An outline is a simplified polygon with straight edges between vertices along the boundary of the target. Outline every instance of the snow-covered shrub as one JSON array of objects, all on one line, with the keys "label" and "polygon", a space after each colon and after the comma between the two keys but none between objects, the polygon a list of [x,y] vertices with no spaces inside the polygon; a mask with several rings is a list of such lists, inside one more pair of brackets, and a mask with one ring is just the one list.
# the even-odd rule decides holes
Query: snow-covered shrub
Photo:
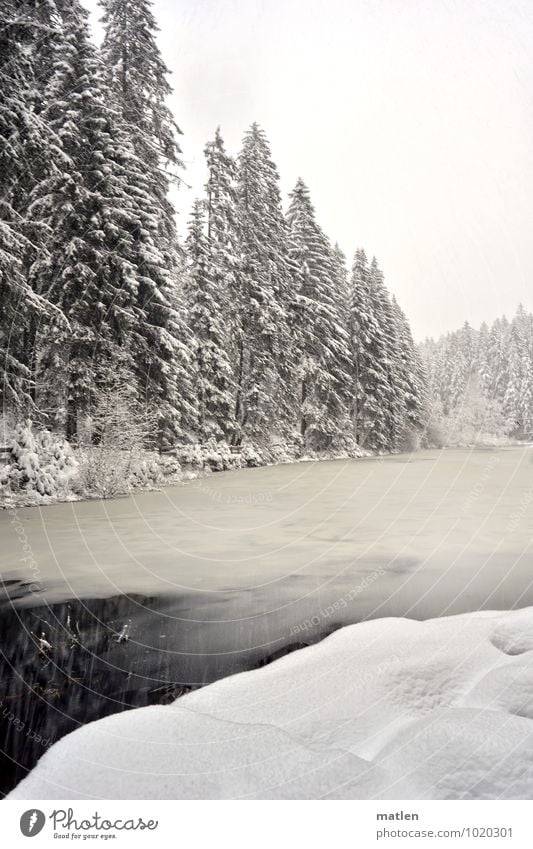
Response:
[{"label": "snow-covered shrub", "polygon": [[[294,459],[297,455],[298,449],[293,444],[279,438],[278,440],[260,445],[253,445],[245,444],[243,447],[243,464],[254,467],[258,465],[287,463]],[[260,461],[258,464],[258,457]]]},{"label": "snow-covered shrub", "polygon": [[132,468],[130,481],[132,486],[135,488],[141,487],[146,488],[160,483],[162,475],[157,456],[154,452],[147,452],[139,458],[139,463],[133,464]]},{"label": "snow-covered shrub", "polygon": [[176,460],[185,471],[200,472],[221,471],[238,468],[242,465],[240,458],[240,452],[234,454],[227,442],[211,439],[203,444],[191,444],[178,446],[173,453]]},{"label": "snow-covered shrub", "polygon": [[[36,438],[33,432],[32,422],[29,420],[16,426],[13,436],[9,444],[12,460],[10,472],[11,489],[18,491],[28,486],[38,491],[37,482],[41,472]],[[46,487],[46,481],[39,481],[39,485]]]},{"label": "snow-covered shrub", "polygon": [[85,445],[80,450],[80,472],[77,482],[77,490],[80,495],[92,496],[106,499],[126,494],[135,489],[141,488],[145,489],[160,483],[162,479],[161,469],[155,457],[134,446],[127,450],[114,448],[108,445]]},{"label": "snow-covered shrub", "polygon": [[157,461],[159,471],[163,478],[170,478],[179,477],[182,470],[179,460],[172,454],[162,454]]},{"label": "snow-covered shrub", "polygon": [[66,491],[77,473],[79,464],[70,445],[66,439],[53,434],[47,430],[42,430],[37,435],[37,441],[38,453],[42,466],[54,480],[56,494]]},{"label": "snow-covered shrub", "polygon": [[241,446],[240,458],[242,466],[257,467],[264,465],[265,461],[268,462],[264,456],[256,447],[251,444],[245,444]]},{"label": "snow-covered shrub", "polygon": [[79,494],[108,498],[127,493],[136,487],[154,483],[159,479],[159,470],[154,454],[148,455],[146,449],[154,439],[157,427],[157,417],[152,410],[139,402],[132,387],[134,383],[126,373],[120,372],[109,376],[106,384],[97,391],[88,417],[80,432],[80,446],[81,466],[79,480]]},{"label": "snow-covered shrub", "polygon": [[204,466],[208,466],[213,471],[224,471],[227,467],[227,460],[223,451],[214,441],[203,447],[203,458]]},{"label": "snow-covered shrub", "polygon": [[405,427],[401,435],[399,446],[399,450],[403,453],[418,451],[421,445],[422,435],[419,431],[411,427]]},{"label": "snow-covered shrub", "polygon": [[214,440],[209,440],[203,448],[204,463],[213,471],[223,471],[241,467],[241,461],[238,453],[234,453],[227,442],[223,441],[218,442]]},{"label": "snow-covered shrub", "polygon": [[353,432],[353,426],[349,420],[345,418],[342,425],[332,436],[331,441],[316,452],[316,456],[320,458],[344,458],[361,456],[361,450],[357,444]]},{"label": "snow-covered shrub", "polygon": [[290,443],[287,447],[287,452],[289,459],[289,461],[293,459],[298,459],[302,457],[304,453],[304,441],[303,437],[300,432],[294,432],[291,437]]},{"label": "snow-covered shrub", "polygon": [[110,449],[109,447],[84,445],[80,450],[80,475],[78,481],[78,491],[80,495],[107,498],[126,493],[130,490],[128,483],[130,472],[130,458],[129,453]]},{"label": "snow-covered shrub", "polygon": [[478,386],[474,383],[468,396],[464,398],[462,404],[441,419],[440,425],[444,434],[445,444],[450,447],[505,444],[509,438],[510,427],[505,417],[502,403],[495,399],[486,398],[480,391]]},{"label": "snow-covered shrub", "polygon": [[11,451],[11,463],[2,470],[2,486],[4,490],[16,493],[24,492],[49,497],[67,494],[71,480],[77,471],[78,464],[68,442],[46,430],[34,432],[32,422],[29,420],[16,426],[9,444]]},{"label": "snow-covered shrub", "polygon": [[197,443],[177,446],[173,453],[177,461],[181,467],[187,470],[202,470],[204,466],[204,460],[201,446]]},{"label": "snow-covered shrub", "polygon": [[0,502],[5,502],[11,492],[10,475],[10,466],[2,465],[0,467]]},{"label": "snow-covered shrub", "polygon": [[446,446],[446,435],[444,431],[442,420],[435,420],[432,418],[428,423],[421,436],[421,448],[435,448],[440,449]]}]

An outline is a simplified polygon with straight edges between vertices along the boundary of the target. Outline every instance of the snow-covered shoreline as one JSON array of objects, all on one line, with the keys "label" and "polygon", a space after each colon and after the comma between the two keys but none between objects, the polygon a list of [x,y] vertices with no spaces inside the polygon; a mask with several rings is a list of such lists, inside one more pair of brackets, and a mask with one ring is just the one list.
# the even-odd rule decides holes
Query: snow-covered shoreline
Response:
[{"label": "snow-covered shoreline", "polygon": [[533,607],[511,612],[479,612],[421,622],[404,619],[381,619],[342,628],[320,643],[288,655],[266,667],[227,678],[188,695],[167,706],[152,706],[114,715],[85,726],[56,743],[8,799],[129,798],[412,798],[530,798],[533,791]]},{"label": "snow-covered shoreline", "polygon": [[[283,456],[276,459],[261,456],[258,452],[254,452],[254,463],[240,463],[234,454],[232,463],[225,463],[218,467],[207,464],[196,467],[179,468],[175,471],[163,473],[160,479],[137,485],[128,491],[117,493],[112,498],[123,498],[135,493],[157,491],[170,487],[185,485],[221,472],[232,472],[247,468],[260,468],[291,464],[340,460],[348,460],[391,457],[404,453],[416,455],[418,451],[404,452],[395,451],[385,452],[373,452],[361,449],[357,454],[333,452],[319,455]],[[47,506],[62,503],[101,500],[101,496],[94,494],[81,494],[77,492],[59,492],[53,496],[41,495],[33,491],[3,494],[0,490],[0,509],[16,509]],[[523,441],[507,441],[499,443],[483,443],[433,447],[432,450],[442,451],[451,450],[506,450],[533,446],[533,442]],[[146,457],[154,457],[148,451]]]},{"label": "snow-covered shoreline", "polygon": [[[232,454],[227,444],[208,449],[199,445],[188,446],[187,451],[191,456],[183,466],[170,455],[159,456],[153,452],[146,452],[140,457],[140,461],[153,467],[153,474],[142,480],[142,476],[138,476],[134,484],[108,497],[113,498],[121,498],[140,492],[160,491],[168,487],[183,485],[209,476],[214,473],[238,471],[244,468],[259,468],[281,465],[344,459],[357,459],[361,457],[388,456],[399,452],[388,452],[382,455],[360,449],[357,453],[327,452],[320,455],[309,455],[297,456],[284,450],[277,455],[249,446],[242,453]],[[24,489],[18,492],[4,491],[0,485],[0,509],[13,509],[83,501],[100,500],[103,496],[89,492],[83,492],[64,487],[59,489],[52,495],[42,495],[34,489]]]}]

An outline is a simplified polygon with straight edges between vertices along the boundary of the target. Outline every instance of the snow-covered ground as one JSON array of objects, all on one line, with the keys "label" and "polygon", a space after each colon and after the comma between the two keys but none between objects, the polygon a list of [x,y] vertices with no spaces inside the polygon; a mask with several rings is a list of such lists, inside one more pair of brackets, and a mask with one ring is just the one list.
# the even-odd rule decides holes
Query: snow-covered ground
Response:
[{"label": "snow-covered ground", "polygon": [[382,619],[342,628],[317,645],[293,653],[262,669],[233,676],[183,697],[171,705],[149,707],[118,714],[80,728],[54,745],[8,799],[126,798],[468,798],[531,798],[533,791],[533,607],[513,612],[482,612],[420,622],[404,619]]}]

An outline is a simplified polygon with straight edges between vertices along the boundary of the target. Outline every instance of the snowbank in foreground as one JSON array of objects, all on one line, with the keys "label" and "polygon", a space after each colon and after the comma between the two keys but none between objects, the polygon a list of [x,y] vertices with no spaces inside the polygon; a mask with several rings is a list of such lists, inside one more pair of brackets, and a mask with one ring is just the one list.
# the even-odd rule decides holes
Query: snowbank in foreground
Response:
[{"label": "snowbank in foreground", "polygon": [[83,727],[54,745],[25,780],[9,795],[11,799],[126,798],[455,798],[531,798],[533,791],[533,608],[509,613],[487,612],[420,622],[401,619],[383,619],[341,629],[317,645],[289,655],[267,667],[225,679],[164,706],[149,707],[118,714]]}]

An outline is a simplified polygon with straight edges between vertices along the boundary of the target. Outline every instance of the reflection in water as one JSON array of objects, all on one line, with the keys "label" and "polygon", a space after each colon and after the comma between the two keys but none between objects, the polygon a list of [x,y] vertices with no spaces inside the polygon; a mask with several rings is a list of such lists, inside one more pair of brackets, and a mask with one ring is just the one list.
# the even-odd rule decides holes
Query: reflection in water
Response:
[{"label": "reflection in water", "polygon": [[[203,655],[179,650],[179,646],[188,644],[186,623],[170,612],[181,608],[178,599],[118,596],[109,599],[73,600],[48,606],[16,608],[5,601],[0,618],[0,738],[3,742],[0,757],[0,793],[5,794],[23,778],[51,744],[80,725],[125,709],[153,704],[167,704],[189,691],[224,676],[262,665],[306,644],[301,641],[285,645],[276,651],[261,650]],[[3,590],[11,599],[23,597],[24,587],[14,582]]]}]

